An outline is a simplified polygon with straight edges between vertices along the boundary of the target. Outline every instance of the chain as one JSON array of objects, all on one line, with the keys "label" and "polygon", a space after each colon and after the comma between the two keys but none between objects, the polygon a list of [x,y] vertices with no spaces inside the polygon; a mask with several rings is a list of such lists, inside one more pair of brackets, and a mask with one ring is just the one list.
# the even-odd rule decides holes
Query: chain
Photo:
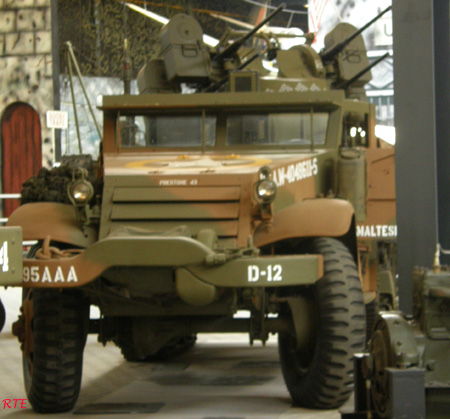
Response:
[{"label": "chain", "polygon": [[44,260],[69,258],[75,253],[79,253],[83,250],[75,249],[70,249],[62,250],[50,245],[50,236],[46,236],[41,248],[37,250],[35,255],[36,259]]}]

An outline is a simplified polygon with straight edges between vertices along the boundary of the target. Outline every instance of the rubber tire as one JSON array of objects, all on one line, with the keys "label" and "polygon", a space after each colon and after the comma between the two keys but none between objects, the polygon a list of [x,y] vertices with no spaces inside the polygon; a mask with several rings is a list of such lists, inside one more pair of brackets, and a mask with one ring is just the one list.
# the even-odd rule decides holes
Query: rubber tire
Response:
[{"label": "rubber tire", "polygon": [[4,306],[1,300],[0,301],[0,332],[2,331],[5,324],[6,318],[6,314]]},{"label": "rubber tire", "polygon": [[35,411],[41,413],[56,413],[70,411],[74,406],[78,398],[81,384],[83,356],[84,347],[86,342],[89,320],[89,305],[78,290],[63,291],[46,289],[32,289],[33,316],[32,325],[34,344],[32,357],[33,371],[29,370],[27,358],[23,355],[23,368],[25,387],[28,398]]},{"label": "rubber tire", "polygon": [[365,310],[359,275],[353,257],[345,245],[334,238],[319,238],[313,240],[311,253],[321,254],[324,259],[324,275],[314,286],[314,307],[316,314],[316,335],[311,345],[309,365],[303,367],[296,348],[295,337],[291,334],[278,334],[279,350],[282,372],[288,389],[295,405],[312,408],[329,409],[337,408],[347,401],[353,391],[353,354],[364,350],[366,333]]}]

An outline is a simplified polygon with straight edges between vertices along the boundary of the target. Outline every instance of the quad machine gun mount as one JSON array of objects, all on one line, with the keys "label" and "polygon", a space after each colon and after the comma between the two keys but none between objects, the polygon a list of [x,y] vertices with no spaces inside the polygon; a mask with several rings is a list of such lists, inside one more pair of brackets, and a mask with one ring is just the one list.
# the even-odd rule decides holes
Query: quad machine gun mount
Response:
[{"label": "quad machine gun mount", "polygon": [[[370,64],[365,46],[361,33],[392,8],[388,8],[358,30],[348,23],[339,23],[326,35],[324,49],[318,53],[310,46],[315,34],[302,35],[306,40],[304,44],[292,47],[288,50],[281,50],[276,38],[284,35],[264,34],[257,31],[282,10],[285,5],[281,5],[256,27],[247,33],[227,31],[216,47],[210,48],[203,43],[203,32],[197,21],[189,15],[179,14],[173,17],[162,29],[160,35],[161,57],[150,61],[139,72],[137,80],[140,93],[158,93],[181,92],[183,84],[188,86],[195,92],[236,91],[258,90],[258,78],[274,77],[266,64],[272,63],[276,72],[276,79],[317,79],[328,89],[344,89],[348,97],[359,99],[365,98],[364,85],[371,80],[371,68],[385,58],[387,54]],[[255,73],[256,83],[230,83],[230,76],[235,72]],[[252,38],[258,38],[262,40],[257,47],[247,45]]]}]

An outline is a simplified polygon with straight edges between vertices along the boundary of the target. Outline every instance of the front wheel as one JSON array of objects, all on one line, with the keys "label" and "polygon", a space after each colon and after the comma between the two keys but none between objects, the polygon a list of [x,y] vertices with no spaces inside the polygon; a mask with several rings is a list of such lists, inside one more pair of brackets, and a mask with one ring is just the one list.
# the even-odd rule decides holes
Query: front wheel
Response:
[{"label": "front wheel", "polygon": [[314,295],[310,295],[311,306],[309,322],[314,322],[309,338],[299,349],[294,333],[280,333],[278,338],[280,359],[283,375],[288,389],[295,404],[306,407],[328,409],[339,407],[348,399],[353,389],[353,354],[365,350],[365,309],[358,271],[353,258],[347,247],[337,240],[330,238],[318,238],[313,241],[310,253],[321,254],[324,260],[324,276],[315,284]]},{"label": "front wheel", "polygon": [[34,289],[30,291],[24,290],[23,311],[24,338],[23,345],[23,370],[25,387],[28,398],[35,411],[42,413],[53,413],[70,411],[76,403],[79,393],[81,384],[83,353],[87,335],[89,318],[89,306],[79,291],[67,291]]}]

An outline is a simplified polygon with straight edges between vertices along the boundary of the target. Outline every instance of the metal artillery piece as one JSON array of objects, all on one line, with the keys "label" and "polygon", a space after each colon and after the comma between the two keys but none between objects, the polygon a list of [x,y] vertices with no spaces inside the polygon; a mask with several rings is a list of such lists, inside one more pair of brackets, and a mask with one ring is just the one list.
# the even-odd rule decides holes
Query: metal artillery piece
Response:
[{"label": "metal artillery piece", "polygon": [[448,266],[440,266],[438,248],[433,269],[416,268],[413,273],[414,298],[413,303],[414,311],[412,317],[406,317],[400,312],[381,312],[378,318],[368,352],[364,354],[355,354],[355,413],[342,413],[342,418],[364,418],[368,417],[381,418],[434,418],[447,417],[450,403],[450,271]]}]

